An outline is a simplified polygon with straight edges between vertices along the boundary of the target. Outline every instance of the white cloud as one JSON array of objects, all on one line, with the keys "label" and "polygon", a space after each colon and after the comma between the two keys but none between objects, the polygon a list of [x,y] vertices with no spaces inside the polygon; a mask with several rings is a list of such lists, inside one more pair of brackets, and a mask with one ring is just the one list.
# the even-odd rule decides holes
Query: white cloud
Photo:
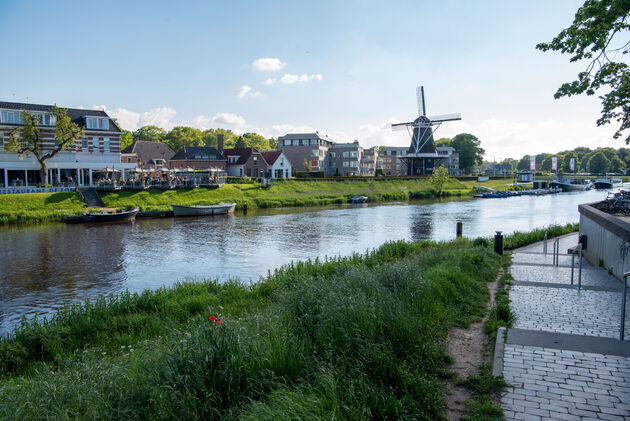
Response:
[{"label": "white cloud", "polygon": [[269,79],[265,80],[264,84],[268,86],[273,85],[275,84],[276,80],[275,78],[267,78]]},{"label": "white cloud", "polygon": [[257,92],[252,92],[252,88],[248,86],[244,85],[243,85],[236,91],[235,96],[240,99],[241,99],[247,96],[255,97],[259,97],[263,95],[260,92],[256,91]]},{"label": "white cloud", "polygon": [[236,92],[236,97],[240,99],[244,98],[247,94],[247,93],[251,91],[251,87],[244,85],[243,84]]},{"label": "white cloud", "polygon": [[194,118],[191,126],[204,130],[211,128],[221,128],[230,129],[239,134],[246,131],[246,120],[241,116],[231,113],[227,113],[219,113],[212,117],[200,115]]},{"label": "white cloud", "polygon": [[177,113],[175,110],[167,107],[158,107],[142,113],[127,110],[123,108],[119,108],[112,110],[107,109],[105,106],[93,106],[92,109],[100,109],[106,111],[108,115],[116,119],[121,128],[132,131],[146,125],[155,125],[169,131],[176,124],[171,121]]},{"label": "white cloud", "polygon": [[320,81],[324,78],[321,74],[314,74],[310,75],[304,74],[300,75],[294,74],[284,74],[280,80],[281,83],[285,84],[289,84],[300,83],[300,84],[309,83],[315,80]]},{"label": "white cloud", "polygon": [[286,123],[280,124],[273,125],[269,128],[263,130],[264,136],[269,137],[275,137],[282,136],[289,133],[311,133],[316,131],[313,127],[306,125],[293,125]]},{"label": "white cloud", "polygon": [[253,68],[259,71],[277,71],[282,69],[287,63],[282,61],[278,58],[260,58],[255,60],[252,64]]}]

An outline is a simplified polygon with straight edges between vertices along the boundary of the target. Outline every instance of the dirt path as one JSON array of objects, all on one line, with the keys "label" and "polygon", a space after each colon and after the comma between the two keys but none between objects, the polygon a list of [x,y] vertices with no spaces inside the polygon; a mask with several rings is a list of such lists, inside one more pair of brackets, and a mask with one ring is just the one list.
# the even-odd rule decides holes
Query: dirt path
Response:
[{"label": "dirt path", "polygon": [[[492,351],[487,349],[487,336],[483,330],[483,326],[488,316],[489,310],[481,321],[470,325],[467,329],[455,328],[450,331],[447,337],[447,353],[453,358],[453,362],[448,368],[461,379],[477,374],[481,364],[492,361]],[[450,381],[447,385],[447,404],[445,415],[448,420],[459,420],[467,409],[466,403],[471,397],[470,389]],[[504,273],[502,267],[494,282],[488,284],[490,294],[489,309],[494,305],[495,297],[498,287],[498,280]]]}]

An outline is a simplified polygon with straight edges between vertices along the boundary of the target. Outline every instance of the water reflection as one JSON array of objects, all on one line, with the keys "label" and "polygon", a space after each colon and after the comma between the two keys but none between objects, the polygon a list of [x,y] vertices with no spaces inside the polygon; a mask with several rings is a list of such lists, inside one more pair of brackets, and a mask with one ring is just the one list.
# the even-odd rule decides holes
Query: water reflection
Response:
[{"label": "water reflection", "polygon": [[208,278],[256,280],[271,270],[293,260],[363,252],[392,240],[449,240],[455,237],[455,223],[463,221],[464,235],[469,237],[490,236],[498,229],[508,233],[518,230],[524,231],[553,224],[579,221],[576,204],[601,200],[606,192],[591,191],[540,197],[520,197],[480,200],[448,200],[407,203],[392,203],[376,206],[347,206],[263,210],[226,217],[148,219],[120,225],[66,225],[55,224],[0,228],[0,331],[5,331],[24,314],[45,313],[70,302],[126,289],[133,292],[172,284],[179,280]]}]

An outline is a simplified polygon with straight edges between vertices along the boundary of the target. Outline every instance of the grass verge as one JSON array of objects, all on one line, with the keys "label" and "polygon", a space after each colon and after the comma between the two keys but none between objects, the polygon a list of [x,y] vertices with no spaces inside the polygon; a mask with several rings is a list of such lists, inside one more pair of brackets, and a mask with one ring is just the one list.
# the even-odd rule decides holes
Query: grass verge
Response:
[{"label": "grass verge", "polygon": [[[449,243],[388,243],[370,253],[322,261],[298,262],[277,270],[255,285],[204,283],[179,285],[173,288],[136,295],[125,294],[60,311],[52,320],[24,322],[14,334],[1,340],[4,377],[0,379],[0,418],[22,419],[41,418],[256,419],[438,419],[444,407],[443,386],[448,360],[443,343],[450,326],[466,326],[483,315],[489,295],[486,283],[496,278],[501,259],[486,247],[479,247],[464,239]],[[222,317],[222,323],[207,319],[211,316]],[[12,368],[5,365],[12,358]]]}]

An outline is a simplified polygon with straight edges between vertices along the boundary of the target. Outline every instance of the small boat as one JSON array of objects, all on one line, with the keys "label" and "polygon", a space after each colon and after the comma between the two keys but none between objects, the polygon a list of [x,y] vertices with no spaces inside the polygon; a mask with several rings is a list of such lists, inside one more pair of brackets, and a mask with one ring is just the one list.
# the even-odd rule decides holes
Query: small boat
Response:
[{"label": "small boat", "polygon": [[201,206],[192,206],[176,205],[172,205],[174,216],[201,216],[223,214],[233,213],[236,205],[236,203],[220,203],[215,205]]},{"label": "small boat", "polygon": [[559,188],[566,192],[571,191],[582,191],[589,190],[593,188],[593,183],[589,179],[581,178],[562,178],[550,182],[550,186],[553,187]]},{"label": "small boat", "polygon": [[355,204],[359,204],[367,202],[368,198],[367,196],[358,195],[348,199],[348,203]]},{"label": "small boat", "polygon": [[504,198],[508,197],[521,196],[522,193],[517,191],[498,191],[490,193],[485,193],[481,194],[482,199],[483,198]]},{"label": "small boat", "polygon": [[80,216],[69,216],[62,218],[63,222],[74,224],[77,223],[104,223],[125,222],[134,220],[139,211],[138,207],[133,209],[117,210],[110,212],[105,211],[96,213],[93,212],[84,214]]},{"label": "small boat", "polygon": [[598,178],[594,183],[595,190],[596,189],[611,189],[617,184],[622,184],[622,179],[618,178],[614,178],[607,176],[606,177]]}]

